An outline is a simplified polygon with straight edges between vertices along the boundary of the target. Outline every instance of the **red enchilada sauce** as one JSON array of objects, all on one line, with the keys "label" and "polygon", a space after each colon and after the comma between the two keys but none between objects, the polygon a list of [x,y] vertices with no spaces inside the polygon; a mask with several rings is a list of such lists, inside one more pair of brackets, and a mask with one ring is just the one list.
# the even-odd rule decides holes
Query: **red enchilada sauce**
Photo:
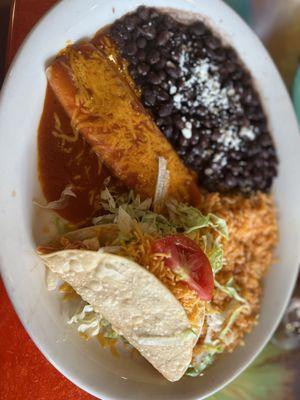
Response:
[{"label": "red enchilada sauce", "polygon": [[103,181],[110,175],[107,169],[101,162],[80,134],[76,134],[71,127],[70,120],[61,106],[50,87],[47,88],[43,111],[40,123],[38,135],[39,173],[40,180],[43,192],[47,201],[51,201],[58,200],[67,185],[71,185],[76,197],[69,197],[67,207],[56,210],[60,215],[69,221],[76,224],[86,222],[100,210],[100,193],[103,187]]}]

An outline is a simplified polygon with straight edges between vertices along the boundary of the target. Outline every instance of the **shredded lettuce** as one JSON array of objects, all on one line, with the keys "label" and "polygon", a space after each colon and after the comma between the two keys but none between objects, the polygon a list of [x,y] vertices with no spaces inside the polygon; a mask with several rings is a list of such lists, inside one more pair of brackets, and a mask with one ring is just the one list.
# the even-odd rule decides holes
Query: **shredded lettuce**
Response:
[{"label": "shredded lettuce", "polygon": [[210,213],[209,212],[208,216],[210,220],[210,226],[213,228],[222,236],[227,240],[229,239],[229,234],[226,222],[225,220],[221,218],[214,214]]},{"label": "shredded lettuce", "polygon": [[212,249],[208,252],[208,256],[212,269],[214,276],[222,269],[224,261],[224,253],[222,244],[221,244],[217,241],[215,241]]},{"label": "shredded lettuce", "polygon": [[101,333],[107,338],[114,339],[121,338],[113,329],[110,323],[103,317],[97,312],[94,309],[90,304],[84,303],[80,308],[80,310],[69,319],[68,324],[72,325],[72,324],[76,325],[78,332],[84,334],[85,338],[89,339]]},{"label": "shredded lettuce", "polygon": [[133,190],[128,193],[116,196],[112,196],[107,187],[101,196],[102,200],[102,205],[105,210],[109,212],[109,214],[94,218],[92,223],[97,224],[114,223],[118,224],[123,240],[131,238],[130,232],[134,225],[134,221],[138,221],[143,232],[151,234],[159,232],[163,235],[173,234],[176,233],[176,226],[169,222],[166,217],[153,211],[152,210],[152,200],[148,199],[141,201],[140,195],[134,195]]},{"label": "shredded lettuce", "polygon": [[99,334],[100,330],[100,324],[102,317],[99,313],[95,312],[94,308],[90,305],[85,303],[82,309],[74,315],[69,319],[68,324],[72,325],[72,324],[76,325],[78,332],[83,333],[86,337],[88,339]]},{"label": "shredded lettuce", "polygon": [[220,284],[216,279],[215,282],[215,287],[216,287],[225,293],[229,296],[233,298],[237,301],[244,304],[247,304],[247,302],[244,298],[240,296],[237,290],[233,285],[234,285],[234,281],[232,277],[227,281],[227,282],[225,286]]},{"label": "shredded lettuce", "polygon": [[171,220],[179,227],[183,228],[187,234],[200,229],[207,227],[211,227],[224,238],[228,240],[229,236],[227,226],[225,220],[211,213],[203,215],[200,210],[194,207],[184,204],[179,204],[176,200],[172,200],[167,203],[167,207],[170,215]]},{"label": "shredded lettuce", "polygon": [[47,204],[43,205],[36,201],[33,201],[34,204],[39,207],[45,209],[53,210],[57,210],[65,208],[68,205],[69,197],[77,197],[73,190],[73,186],[71,185],[67,185],[64,190],[63,190],[59,199],[54,201],[48,202]]},{"label": "shredded lettuce", "polygon": [[[228,232],[226,222],[217,216],[211,213],[205,216],[198,209],[188,205],[179,203],[175,199],[166,203],[166,209],[164,215],[153,211],[153,203],[151,199],[147,199],[142,201],[139,195],[135,195],[133,191],[119,195],[112,195],[107,187],[101,194],[102,207],[109,213],[93,219],[93,224],[117,223],[124,240],[127,236],[130,240],[130,232],[134,225],[134,221],[138,222],[143,232],[151,234],[155,233],[159,233],[164,236],[180,232],[189,235],[201,229],[210,227],[220,236],[226,239],[228,238]],[[216,270],[220,270],[221,248],[221,243],[215,243],[219,237],[210,239],[212,243],[212,260],[216,265]]]},{"label": "shredded lettuce", "polygon": [[200,356],[194,363],[190,365],[185,374],[186,375],[191,377],[195,377],[200,375],[208,366],[212,365],[215,359],[216,355],[221,353],[225,350],[223,348],[220,344],[219,346],[210,347],[203,351]]},{"label": "shredded lettuce", "polygon": [[238,317],[242,311],[243,311],[249,307],[247,304],[242,304],[237,307],[234,310],[231,314],[225,326],[222,330],[219,336],[220,340],[226,341],[226,337],[230,332],[231,328]]}]

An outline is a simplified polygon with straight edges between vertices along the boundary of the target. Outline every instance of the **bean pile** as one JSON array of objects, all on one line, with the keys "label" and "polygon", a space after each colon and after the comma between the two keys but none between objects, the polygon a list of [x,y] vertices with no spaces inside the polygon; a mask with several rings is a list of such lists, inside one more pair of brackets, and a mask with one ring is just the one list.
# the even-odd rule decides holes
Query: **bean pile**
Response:
[{"label": "bean pile", "polygon": [[149,110],[155,121],[187,166],[198,173],[199,183],[210,191],[231,192],[240,192],[246,195],[258,190],[268,191],[277,172],[278,162],[273,142],[268,130],[267,121],[258,95],[253,85],[251,76],[242,64],[233,48],[223,45],[220,39],[200,20],[186,25],[155,9],[141,6],[135,12],[124,16],[112,25],[110,35],[117,44],[123,57],[128,61],[129,72],[141,91],[143,104]]}]

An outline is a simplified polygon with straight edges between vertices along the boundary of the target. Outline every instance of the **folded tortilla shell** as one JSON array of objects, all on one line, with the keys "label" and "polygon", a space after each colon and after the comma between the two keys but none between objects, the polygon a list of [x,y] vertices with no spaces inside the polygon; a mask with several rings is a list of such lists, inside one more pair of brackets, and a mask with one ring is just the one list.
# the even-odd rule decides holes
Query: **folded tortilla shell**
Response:
[{"label": "folded tortilla shell", "polygon": [[181,304],[161,282],[144,268],[132,261],[122,257],[93,251],[81,250],[64,250],[40,256],[47,267],[72,286],[79,295],[109,321],[116,332],[123,336],[166,378],[170,381],[177,381],[182,377],[191,362],[193,349],[198,336],[192,331],[190,322]]}]

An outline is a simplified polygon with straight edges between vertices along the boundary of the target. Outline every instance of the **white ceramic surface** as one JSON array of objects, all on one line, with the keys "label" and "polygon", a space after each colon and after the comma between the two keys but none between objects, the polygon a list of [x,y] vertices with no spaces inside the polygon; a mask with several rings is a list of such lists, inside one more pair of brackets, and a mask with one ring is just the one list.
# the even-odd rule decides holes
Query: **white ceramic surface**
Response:
[{"label": "white ceramic surface", "polygon": [[[49,12],[28,36],[11,67],[2,90],[0,102],[0,168],[1,174],[0,223],[1,266],[5,285],[22,322],[36,344],[51,363],[78,386],[103,399],[139,399],[202,399],[218,390],[238,375],[253,359],[267,342],[279,321],[290,297],[297,273],[300,256],[300,187],[300,138],[296,121],[288,95],[278,74],[266,51],[252,32],[237,15],[219,0],[110,0],[64,0]],[[276,142],[281,162],[279,175],[274,189],[279,211],[281,237],[278,251],[280,263],[272,268],[266,279],[260,323],[246,339],[246,345],[232,354],[223,356],[200,378],[185,378],[177,383],[168,383],[143,361],[122,360],[114,358],[94,341],[87,343],[81,340],[73,329],[67,326],[57,293],[47,293],[44,282],[44,271],[34,252],[41,230],[45,212],[37,213],[32,204],[33,197],[39,195],[36,159],[37,147],[36,143],[37,131],[46,87],[45,64],[70,40],[75,41],[81,38],[91,36],[96,30],[141,4],[177,8],[198,13],[235,47],[254,76],[270,121],[270,127]]]}]

